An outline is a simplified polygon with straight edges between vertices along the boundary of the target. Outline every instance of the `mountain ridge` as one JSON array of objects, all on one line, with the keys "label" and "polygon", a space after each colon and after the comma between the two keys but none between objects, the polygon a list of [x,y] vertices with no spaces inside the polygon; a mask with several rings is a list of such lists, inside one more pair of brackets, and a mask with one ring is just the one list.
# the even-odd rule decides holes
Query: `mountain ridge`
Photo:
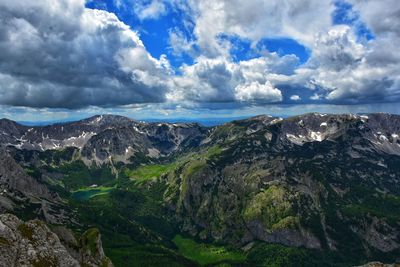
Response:
[{"label": "mountain ridge", "polygon": [[[185,266],[191,266],[171,243],[181,234],[198,242],[222,244],[235,250],[248,250],[246,264],[260,266],[254,262],[265,260],[262,251],[277,243],[305,253],[316,253],[323,258],[333,254],[337,261],[358,265],[375,260],[390,262],[399,261],[400,241],[400,116],[382,113],[365,115],[309,113],[284,119],[265,115],[230,122],[219,126],[205,127],[195,123],[146,123],[119,116],[95,116],[75,122],[42,127],[24,127],[10,121],[0,122],[0,142],[7,157],[24,174],[18,176],[22,184],[43,184],[57,201],[46,199],[42,193],[33,190],[34,198],[21,205],[13,195],[3,195],[2,208],[9,211],[9,203],[16,203],[13,213],[31,218],[37,216],[47,222],[67,225],[78,231],[83,228],[98,227],[106,239],[106,252],[111,253],[111,260],[121,263],[113,239],[116,233],[131,241],[130,246],[143,249],[138,243],[148,243],[168,249],[159,253]],[[10,186],[14,173],[5,169],[1,175],[0,186]],[[26,189],[17,187],[15,196],[26,193]]]}]

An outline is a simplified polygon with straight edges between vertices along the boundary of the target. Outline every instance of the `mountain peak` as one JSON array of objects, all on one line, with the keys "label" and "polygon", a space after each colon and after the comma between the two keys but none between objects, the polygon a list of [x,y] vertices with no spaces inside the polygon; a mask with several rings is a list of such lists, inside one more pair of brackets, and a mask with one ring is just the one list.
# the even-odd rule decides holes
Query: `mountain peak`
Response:
[{"label": "mountain peak", "polygon": [[122,124],[127,124],[138,123],[137,121],[127,117],[119,115],[107,114],[103,114],[99,115],[95,115],[91,117],[82,120],[80,121],[88,124],[99,125],[103,125]]}]

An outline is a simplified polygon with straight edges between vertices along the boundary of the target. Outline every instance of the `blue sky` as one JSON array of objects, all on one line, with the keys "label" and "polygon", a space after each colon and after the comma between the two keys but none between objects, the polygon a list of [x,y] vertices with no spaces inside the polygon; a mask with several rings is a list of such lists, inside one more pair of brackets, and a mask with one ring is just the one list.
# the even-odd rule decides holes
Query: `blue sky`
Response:
[{"label": "blue sky", "polygon": [[400,113],[397,107],[400,100],[400,59],[396,45],[400,40],[400,19],[397,15],[400,9],[395,0],[289,0],[285,1],[249,0],[245,2],[237,0],[169,0],[61,0],[56,2],[49,0],[37,1],[18,0],[1,3],[0,47],[3,52],[0,56],[0,116],[18,120],[65,120],[85,117],[99,113],[115,113],[142,119],[151,118],[167,119],[182,118],[241,117],[265,113],[284,116],[308,112],[381,112]]},{"label": "blue sky", "polygon": [[[193,64],[193,58],[186,55],[176,56],[171,48],[169,40],[169,32],[177,29],[183,33],[188,38],[194,38],[191,34],[193,27],[183,25],[182,21],[186,19],[184,14],[177,9],[166,7],[169,10],[161,14],[156,18],[149,18],[141,19],[134,9],[134,1],[127,1],[123,3],[119,1],[111,0],[94,0],[86,2],[86,8],[96,9],[100,9],[115,13],[118,18],[140,34],[140,37],[148,51],[153,57],[158,58],[163,54],[166,54],[172,65],[176,68],[183,64]],[[259,41],[256,48],[251,48],[251,40],[239,38],[238,36],[221,34],[220,38],[228,40],[233,43],[233,47],[230,52],[234,61],[246,60],[260,56],[260,50],[265,49],[271,52],[275,52],[282,56],[293,54],[299,57],[299,63],[305,63],[310,55],[310,51],[304,46],[293,39],[285,37],[279,38],[264,38]],[[347,5],[337,2],[337,15],[331,18],[338,23],[354,24],[354,22],[344,18],[347,11],[351,11],[351,5]],[[152,1],[142,1],[144,6],[150,5]],[[164,6],[168,6],[168,2],[165,2]]]}]

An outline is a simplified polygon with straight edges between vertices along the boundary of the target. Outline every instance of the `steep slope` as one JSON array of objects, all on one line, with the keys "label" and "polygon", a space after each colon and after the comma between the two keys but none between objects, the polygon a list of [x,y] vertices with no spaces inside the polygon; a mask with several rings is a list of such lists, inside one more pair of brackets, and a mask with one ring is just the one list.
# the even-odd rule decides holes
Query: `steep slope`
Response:
[{"label": "steep slope", "polygon": [[0,144],[4,146],[13,147],[23,150],[44,151],[58,149],[77,148],[85,163],[90,164],[94,161],[98,164],[108,163],[112,160],[119,162],[130,163],[132,156],[148,158],[150,159],[164,157],[168,156],[172,153],[177,152],[190,147],[197,146],[208,131],[206,128],[194,123],[167,124],[163,123],[151,123],[139,122],[125,117],[113,115],[98,115],[90,118],[75,122],[62,123],[47,126],[33,127],[28,127],[20,125],[12,121],[4,119],[0,121]]},{"label": "steep slope", "polygon": [[43,222],[39,220],[33,220],[26,222],[19,220],[16,216],[9,214],[0,214],[0,266],[40,266],[55,267],[88,266],[95,267],[99,266],[110,267],[114,266],[104,254],[99,233],[96,229],[90,229],[81,236],[80,240],[76,240],[73,234],[65,228],[60,227],[55,229],[58,235],[50,230],[48,226]]},{"label": "steep slope", "polygon": [[400,131],[400,116],[373,114],[366,116],[308,114],[286,119],[280,119],[262,116],[246,120],[233,122],[216,128],[204,142],[200,152],[185,160],[168,176],[169,189],[165,193],[165,199],[174,210],[182,224],[182,230],[203,239],[212,239],[242,245],[255,240],[278,243],[293,246],[344,251],[356,255],[400,255],[400,160],[398,135]]},{"label": "steep slope", "polygon": [[82,156],[89,161],[94,160],[100,163],[108,162],[110,158],[118,162],[130,163],[135,160],[130,158],[140,157],[152,159],[164,158],[170,155],[198,145],[207,133],[207,129],[197,124],[167,124],[141,123],[141,124],[127,127],[111,128],[107,129],[92,137],[85,145],[82,150]]},{"label": "steep slope", "polygon": [[48,184],[38,180],[27,174],[25,170],[18,164],[15,161],[6,151],[0,149],[0,212],[12,211],[17,214],[24,214],[28,216],[39,216],[50,222],[55,223],[63,222],[68,219],[65,214],[67,208],[57,193],[49,189]]},{"label": "steep slope", "polygon": [[[350,114],[336,115],[312,113],[285,119],[266,116],[259,116],[210,128],[194,124],[143,123],[122,117],[109,115],[97,116],[82,121],[43,127],[25,127],[10,121],[2,121],[2,143],[14,164],[23,182],[19,185],[11,180],[2,180],[4,185],[17,188],[21,195],[34,195],[33,200],[40,199],[40,203],[57,203],[57,208],[36,209],[35,214],[48,221],[68,224],[77,229],[97,226],[104,233],[106,249],[122,267],[126,259],[132,265],[148,264],[155,266],[173,265],[182,266],[192,265],[193,255],[183,257],[173,244],[177,240],[196,246],[196,242],[217,242],[232,250],[243,248],[238,257],[241,265],[256,266],[270,265],[287,254],[291,263],[301,258],[308,266],[321,266],[322,262],[337,263],[346,266],[374,261],[395,262],[400,260],[400,116],[385,114],[354,115]],[[19,202],[7,196],[4,206],[20,206]],[[321,261],[313,264],[309,258],[322,256]],[[41,193],[39,185],[44,185],[47,190]],[[229,260],[220,263],[240,264]],[[153,256],[137,260],[148,253]],[[32,184],[25,193],[26,184]],[[182,233],[186,238],[176,237]],[[233,252],[226,255],[237,255]]]},{"label": "steep slope", "polygon": [[2,129],[0,140],[4,140],[2,144],[14,146],[21,149],[39,150],[42,151],[50,149],[56,149],[68,147],[76,147],[81,148],[90,138],[92,136],[106,129],[111,128],[123,127],[129,125],[134,125],[139,122],[121,116],[109,115],[98,115],[90,118],[75,122],[62,123],[45,126],[39,126],[27,127],[8,120],[3,119],[0,125],[0,129]]},{"label": "steep slope", "polygon": [[51,194],[45,184],[40,183],[30,176],[23,170],[21,166],[16,163],[14,159],[7,154],[4,150],[0,150],[0,189],[4,195],[12,196],[16,197],[21,196],[28,198],[33,198],[39,196],[46,199],[52,199],[56,200],[57,196]]}]

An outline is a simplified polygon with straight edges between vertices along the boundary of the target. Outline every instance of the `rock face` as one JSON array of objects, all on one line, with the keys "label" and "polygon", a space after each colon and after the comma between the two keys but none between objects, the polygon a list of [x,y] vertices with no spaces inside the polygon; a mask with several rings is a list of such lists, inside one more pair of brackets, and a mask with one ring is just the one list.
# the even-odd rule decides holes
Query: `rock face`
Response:
[{"label": "rock face", "polygon": [[254,240],[260,240],[294,246],[322,249],[345,250],[357,245],[361,251],[366,247],[374,251],[395,253],[400,247],[400,189],[400,140],[396,139],[400,131],[400,116],[373,114],[366,116],[309,114],[285,119],[263,116],[230,123],[215,128],[203,142],[199,152],[186,160],[167,177],[169,188],[165,194],[165,200],[176,213],[182,224],[182,229],[200,238],[218,240],[243,245]]},{"label": "rock face", "polygon": [[14,159],[8,155],[4,150],[0,150],[0,191],[4,197],[5,195],[23,198],[34,198],[39,197],[51,200],[56,200],[57,196],[51,194],[45,184],[40,183],[32,177],[26,174],[22,167],[16,163]]},{"label": "rock face", "polygon": [[49,188],[49,184],[41,180],[28,175],[27,173],[7,152],[0,148],[0,213],[9,212],[13,212],[17,214],[22,213],[37,216],[49,223],[60,224],[73,220],[73,219],[69,213],[69,208],[58,194]]},{"label": "rock face", "polygon": [[386,264],[379,262],[371,262],[361,266],[356,266],[359,267],[400,267],[400,264]]},{"label": "rock face", "polygon": [[120,116],[110,115],[98,115],[90,118],[75,122],[56,124],[47,126],[33,127],[24,126],[12,121],[4,119],[0,120],[0,144],[18,149],[44,151],[54,149],[61,149],[71,147],[80,149],[83,158],[89,165],[93,160],[99,164],[110,162],[111,156],[114,161],[128,163],[132,157],[141,156],[152,158],[164,157],[188,147],[197,146],[208,132],[207,128],[201,126],[195,123],[180,123],[176,124],[158,123],[149,123],[141,122]]},{"label": "rock face", "polygon": [[[39,220],[35,220],[23,222],[13,215],[9,214],[0,214],[0,266],[40,266],[53,267],[92,266],[113,266],[110,260],[105,256],[101,246],[100,235],[96,230],[90,230],[90,238],[87,233],[84,234],[79,244],[69,231],[64,229],[61,239],[47,227],[45,223]],[[62,244],[65,242],[71,245],[68,249]]]},{"label": "rock face", "polygon": [[[80,160],[82,166],[108,167],[117,175],[124,165],[135,166],[152,163],[169,163],[168,172],[157,178],[162,184],[163,203],[176,218],[182,231],[205,240],[214,240],[239,246],[243,246],[256,240],[306,248],[360,252],[372,255],[400,255],[400,124],[400,116],[385,114],[354,115],[350,114],[334,115],[312,113],[285,119],[266,116],[259,116],[245,120],[236,121],[212,128],[203,127],[197,124],[144,123],[118,116],[95,116],[81,121],[42,127],[27,127],[8,120],[0,120],[0,142],[19,164],[41,170],[41,177],[49,177],[58,183],[66,173],[56,173],[64,163]],[[6,197],[0,195],[0,203],[5,207],[12,207],[18,196],[51,202],[56,196],[41,185],[41,181],[25,174],[12,158],[3,155],[0,166],[0,184],[7,192]],[[83,238],[82,242],[97,250],[81,250],[78,254],[94,264],[99,263],[90,259],[100,256],[101,247]],[[71,252],[76,245],[67,242],[66,248]],[[90,170],[85,170],[86,177],[91,174]],[[78,171],[84,167],[75,166]]]},{"label": "rock face", "polygon": [[85,263],[86,266],[90,266],[94,267],[99,266],[106,266],[110,267],[113,266],[110,260],[105,256],[102,245],[101,241],[101,237],[99,232],[97,228],[92,228],[88,230],[81,236],[80,241],[79,259],[81,263]]},{"label": "rock face", "polygon": [[[19,164],[0,147],[0,212],[15,211],[25,209],[36,209],[39,214],[47,220],[45,221],[56,223],[64,220],[64,215],[62,214],[63,208],[61,204],[61,200],[57,193],[51,192],[45,183],[41,182],[30,176],[26,172]],[[54,206],[58,206],[57,211],[53,211]]]}]

